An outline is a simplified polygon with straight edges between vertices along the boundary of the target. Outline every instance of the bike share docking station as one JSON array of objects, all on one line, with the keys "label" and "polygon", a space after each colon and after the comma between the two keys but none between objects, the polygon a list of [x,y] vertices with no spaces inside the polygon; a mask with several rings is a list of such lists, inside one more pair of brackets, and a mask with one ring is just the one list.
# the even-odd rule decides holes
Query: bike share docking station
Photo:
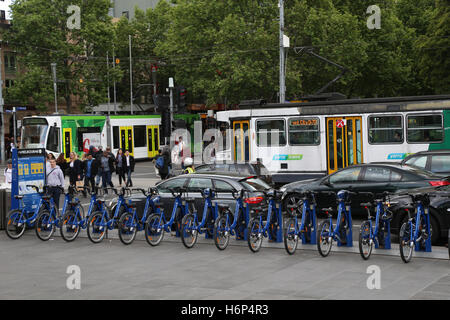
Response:
[{"label": "bike share docking station", "polygon": [[302,214],[301,227],[305,231],[301,233],[302,244],[310,244],[312,245],[317,243],[317,220],[315,200],[312,201],[312,203],[309,203],[309,199],[306,195],[303,199],[303,210],[301,211],[306,214]]},{"label": "bike share docking station", "polygon": [[352,229],[351,203],[350,201],[349,192],[345,190],[340,190],[336,195],[338,203],[338,219],[337,223],[339,223],[339,228],[344,228],[340,230],[339,235],[341,237],[345,236],[346,242],[347,243],[343,243],[343,238],[337,238],[337,246],[339,247],[344,246],[349,247],[353,247]]},{"label": "bike share docking station", "polygon": [[415,244],[415,251],[420,252],[432,252],[431,235],[431,230],[430,225],[431,227],[430,214],[429,209],[430,208],[426,207],[423,209],[424,213],[423,217],[425,218],[425,223],[426,233],[428,236],[423,243],[424,243],[424,246],[421,245],[423,241],[417,241]]}]

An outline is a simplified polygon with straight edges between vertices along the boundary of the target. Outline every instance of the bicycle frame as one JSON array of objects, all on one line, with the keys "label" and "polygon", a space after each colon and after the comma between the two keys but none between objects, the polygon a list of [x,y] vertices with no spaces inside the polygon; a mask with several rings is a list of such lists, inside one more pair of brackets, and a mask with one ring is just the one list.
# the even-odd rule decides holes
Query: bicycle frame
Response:
[{"label": "bicycle frame", "polygon": [[[180,208],[183,216],[188,213],[189,213],[189,209],[187,204],[185,200],[182,200],[181,194],[182,196],[183,190],[181,193],[177,193],[176,195],[172,192],[175,198],[175,202],[172,211],[171,217],[169,221],[167,223],[165,217],[162,211],[156,212],[158,213],[160,217],[158,223],[158,230],[163,229],[167,232],[168,232],[172,231],[169,229],[172,225],[175,220],[178,207],[179,208]],[[176,236],[179,237],[180,235],[179,227],[176,232]]]},{"label": "bicycle frame", "polygon": [[200,223],[198,223],[198,215],[197,211],[193,212],[195,224],[194,223],[194,227],[190,228],[195,230],[200,234],[206,233],[206,239],[210,238],[207,233],[206,230],[202,230],[206,224],[206,220],[208,213],[208,209],[211,209],[211,211],[213,215],[214,220],[216,219],[217,215],[217,206],[213,206],[212,202],[212,198],[215,196],[214,191],[210,190],[207,196],[203,198],[205,199],[205,201],[203,209],[203,214],[202,219]]},{"label": "bicycle frame", "polygon": [[[298,223],[298,219],[295,215],[295,231],[297,235],[301,233],[302,244],[316,244],[316,231],[317,227],[316,223],[316,209],[315,198],[314,194],[311,194],[313,202],[311,204],[310,201],[306,195],[303,199],[302,211],[302,215],[300,227],[297,230]],[[311,220],[312,227],[310,231],[306,231],[310,233],[309,238],[310,240],[308,241],[304,230],[306,226],[306,222],[308,215]]]},{"label": "bicycle frame", "polygon": [[132,189],[134,190],[138,190],[143,192],[146,197],[146,201],[142,217],[139,222],[139,220],[137,216],[137,210],[133,210],[134,212],[131,221],[127,221],[127,226],[137,228],[137,231],[141,231],[144,230],[146,220],[149,215],[150,214],[148,214],[151,207],[152,211],[153,212],[158,214],[161,212],[160,211],[159,207],[156,207],[155,203],[158,203],[160,200],[160,196],[152,197],[155,195],[154,194],[150,192],[147,194],[145,194],[145,191],[141,189]]},{"label": "bicycle frame", "polygon": [[429,208],[425,208],[421,201],[417,201],[416,210],[417,211],[415,219],[415,229],[411,218],[409,222],[410,232],[410,241],[414,243],[415,247],[415,251],[419,251],[430,252],[432,251],[431,240],[431,236],[428,237],[425,241],[425,249],[422,249],[419,242],[418,243],[419,237],[419,233],[421,225],[421,218],[424,217],[427,230],[426,231],[428,235],[431,235],[430,226],[430,221]]},{"label": "bicycle frame", "polygon": [[[374,231],[373,229],[372,219],[369,219],[370,229],[370,238],[374,240],[375,246],[376,249],[380,249],[379,238],[380,219],[386,216],[385,206],[384,208],[383,200],[379,199],[377,201],[375,223],[375,227]],[[390,224],[388,220],[383,219],[383,223],[385,228],[384,235],[384,245],[382,249],[391,249],[390,228]]]},{"label": "bicycle frame", "polygon": [[346,201],[346,192],[341,191],[337,193],[338,207],[338,212],[336,224],[336,227],[333,226],[332,216],[330,213],[328,218],[330,227],[330,232],[327,236],[336,240],[338,246],[344,246],[343,242],[339,235],[340,229],[340,223],[343,215],[350,229],[350,232],[347,232],[346,238],[346,242],[345,246],[349,247],[353,247],[352,235],[352,231],[351,207],[345,203]]}]

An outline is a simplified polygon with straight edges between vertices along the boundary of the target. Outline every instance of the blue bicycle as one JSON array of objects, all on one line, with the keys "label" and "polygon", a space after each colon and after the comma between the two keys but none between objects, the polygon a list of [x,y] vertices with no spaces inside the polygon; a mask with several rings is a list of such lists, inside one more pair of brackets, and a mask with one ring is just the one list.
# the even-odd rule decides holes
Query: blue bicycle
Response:
[{"label": "blue bicycle", "polygon": [[192,199],[183,199],[182,196],[185,190],[181,188],[177,188],[175,189],[169,189],[175,199],[170,220],[167,223],[166,221],[163,209],[158,212],[154,213],[149,216],[145,224],[145,237],[147,241],[151,246],[155,246],[159,245],[164,236],[164,232],[171,232],[172,225],[176,222],[176,232],[178,233],[180,229],[181,223],[183,216],[189,213],[188,203],[191,202],[192,204]]},{"label": "blue bicycle", "polygon": [[249,191],[242,189],[239,191],[235,189],[232,193],[233,197],[235,200],[235,209],[234,216],[230,211],[228,204],[218,204],[219,215],[216,220],[214,226],[213,236],[216,247],[220,250],[225,250],[229,243],[230,237],[236,235],[238,239],[246,239],[247,226],[249,221],[249,213],[248,211],[249,207],[244,200],[244,194]]},{"label": "blue bicycle", "polygon": [[198,219],[198,213],[193,202],[189,213],[184,216],[181,223],[181,239],[185,247],[190,249],[194,246],[197,241],[198,235],[199,234],[207,233],[207,237],[212,237],[214,228],[214,224],[216,213],[216,209],[212,203],[212,199],[216,196],[216,192],[210,188],[200,191],[204,200],[204,204],[202,220],[199,224]]},{"label": "blue bicycle", "polygon": [[[383,247],[386,249],[390,249],[390,224],[393,214],[389,209],[390,202],[389,199],[389,192],[383,192],[385,193],[374,195],[372,193],[372,197],[377,197],[374,202],[374,204],[370,202],[359,204],[367,210],[368,214],[368,219],[361,224],[359,235],[359,250],[361,257],[365,260],[369,260],[374,244],[376,248]],[[371,208],[375,205],[375,216],[371,216]]]},{"label": "blue bicycle", "polygon": [[263,238],[265,237],[269,237],[269,232],[271,232],[270,238],[277,239],[278,229],[282,227],[282,221],[279,222],[277,218],[281,216],[281,206],[280,201],[283,193],[275,190],[267,191],[263,191],[269,203],[267,211],[267,217],[264,225],[264,210],[259,207],[252,210],[252,217],[249,222],[248,229],[248,246],[251,251],[255,253],[259,251],[261,247]]},{"label": "blue bicycle", "polygon": [[[421,194],[414,194],[404,193],[398,195],[409,195],[414,205],[405,207],[408,213],[408,221],[401,226],[399,234],[400,255],[402,260],[406,263],[411,261],[414,248],[418,251],[422,250],[429,252],[431,251],[431,238],[432,232],[430,220],[429,206],[430,202],[430,196],[435,196],[437,195]],[[409,212],[413,210],[417,211],[416,212],[415,216]]]},{"label": "blue bicycle", "polygon": [[[97,203],[97,190],[94,188],[91,192],[90,188],[86,187],[69,187],[69,189],[65,196],[65,200],[62,214],[60,232],[62,238],[67,242],[71,242],[75,240],[78,236],[81,230],[87,228],[87,222],[92,213],[98,211],[101,205]],[[77,189],[79,189],[82,188],[84,192],[88,191],[90,193],[91,197],[89,208],[85,218],[84,210],[81,204],[79,199],[75,195],[75,193],[79,193]]]},{"label": "blue bicycle", "polygon": [[88,238],[94,243],[100,243],[104,238],[108,230],[112,230],[116,228],[118,224],[119,219],[123,209],[127,212],[133,212],[135,209],[135,204],[131,203],[131,200],[127,205],[125,197],[129,192],[129,188],[122,187],[119,192],[114,188],[109,187],[105,189],[110,189],[118,195],[118,201],[112,217],[110,217],[110,211],[106,204],[106,199],[98,197],[97,199],[97,203],[99,206],[99,211],[93,213],[88,221],[87,230]]},{"label": "blue bicycle", "polygon": [[[52,197],[46,194],[41,195],[42,201],[42,207],[37,216],[35,224],[35,229],[37,237],[43,241],[48,241],[52,236],[56,228],[60,226],[61,217]],[[64,192],[64,188],[58,187],[62,192]],[[48,188],[44,188],[44,190],[48,190]],[[36,187],[34,188],[37,190],[39,189]]]},{"label": "blue bicycle", "polygon": [[[351,203],[351,196],[356,195],[356,193],[346,190],[341,190],[336,195],[338,206],[338,212],[336,225],[334,228],[332,218],[333,208],[322,209],[326,214],[328,218],[321,223],[317,235],[317,247],[321,256],[325,257],[329,255],[332,247],[333,241],[337,241],[339,245],[345,245],[351,247],[352,245],[352,234]],[[325,193],[334,194],[334,192],[323,192]]]},{"label": "blue bicycle", "polygon": [[[316,206],[317,204],[315,196],[318,192],[306,191],[302,193],[303,196],[301,209],[296,205],[287,207],[288,211],[294,216],[286,220],[284,234],[284,242],[285,248],[288,254],[293,255],[297,248],[299,238],[302,238],[303,243],[316,244],[316,231],[317,227],[316,216]],[[301,213],[301,221],[299,225],[298,217]]]},{"label": "blue bicycle", "polygon": [[8,237],[12,239],[19,239],[23,235],[25,231],[27,226],[31,228],[35,226],[35,222],[41,210],[44,210],[44,208],[50,208],[50,200],[51,196],[46,195],[47,186],[44,186],[44,193],[39,192],[39,187],[32,185],[27,185],[26,187],[35,189],[40,196],[39,202],[33,210],[30,210],[33,208],[27,208],[24,203],[23,199],[25,195],[16,195],[15,198],[20,201],[19,209],[15,209],[8,212],[6,218],[6,226],[5,231]]},{"label": "blue bicycle", "polygon": [[120,239],[123,244],[127,245],[131,244],[134,240],[138,231],[142,231],[145,227],[145,223],[149,214],[154,213],[160,212],[160,197],[157,192],[157,188],[150,188],[147,192],[141,188],[134,188],[130,190],[141,191],[145,197],[146,195],[146,201],[142,217],[143,218],[139,219],[136,209],[128,210],[120,217],[118,230]]}]

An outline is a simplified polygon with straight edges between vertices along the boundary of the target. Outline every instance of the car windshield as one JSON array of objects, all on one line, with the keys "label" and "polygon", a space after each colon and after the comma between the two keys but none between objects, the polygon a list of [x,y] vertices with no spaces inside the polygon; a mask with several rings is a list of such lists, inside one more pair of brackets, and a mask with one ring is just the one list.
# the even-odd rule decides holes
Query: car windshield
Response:
[{"label": "car windshield", "polygon": [[272,188],[269,185],[262,180],[257,178],[253,178],[241,182],[241,183],[245,188],[246,189],[250,191],[261,191]]}]

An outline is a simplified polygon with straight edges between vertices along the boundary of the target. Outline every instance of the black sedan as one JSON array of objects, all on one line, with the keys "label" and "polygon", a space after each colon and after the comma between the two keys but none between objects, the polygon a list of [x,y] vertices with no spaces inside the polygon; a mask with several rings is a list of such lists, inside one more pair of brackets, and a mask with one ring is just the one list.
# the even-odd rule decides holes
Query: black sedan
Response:
[{"label": "black sedan", "polygon": [[[301,181],[288,184],[279,189],[284,192],[283,199],[283,207],[285,208],[289,205],[300,205],[301,201],[300,193],[307,190],[314,191],[338,191],[344,189],[348,189],[354,192],[364,192],[381,193],[385,191],[392,192],[403,189],[407,189],[436,186],[450,185],[450,181],[448,179],[436,176],[430,172],[414,167],[397,164],[387,163],[373,163],[367,164],[356,165],[342,169],[330,175],[321,178]],[[352,198],[352,213],[359,214],[366,213],[360,208],[360,203],[370,201],[368,194],[361,194]],[[319,208],[335,206],[335,198],[329,195],[319,194],[317,199]]]},{"label": "black sedan", "polygon": [[[399,193],[425,194],[426,193],[430,194],[430,206],[432,237],[432,243],[436,244],[440,238],[447,238],[450,226],[450,186],[442,186],[438,187],[432,187],[413,189],[407,191],[402,189]],[[391,206],[391,210],[394,214],[393,219],[391,222],[391,232],[394,234],[398,234],[402,224],[407,221],[408,217],[407,211],[404,208],[411,203],[411,199],[409,196],[394,194],[390,198]]]}]

